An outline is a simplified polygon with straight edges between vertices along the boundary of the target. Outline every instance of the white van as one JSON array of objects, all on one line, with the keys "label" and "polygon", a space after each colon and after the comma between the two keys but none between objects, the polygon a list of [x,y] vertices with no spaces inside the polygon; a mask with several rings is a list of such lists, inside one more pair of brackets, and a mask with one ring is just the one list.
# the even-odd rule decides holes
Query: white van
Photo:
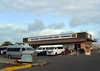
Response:
[{"label": "white van", "polygon": [[53,45],[49,46],[49,47],[46,53],[48,55],[56,55],[60,54],[65,50],[63,46],[64,45]]},{"label": "white van", "polygon": [[37,55],[46,55],[46,52],[49,46],[47,45],[42,45],[37,48],[36,49]]},{"label": "white van", "polygon": [[21,45],[12,45],[7,47],[6,55],[9,59],[12,58],[21,58],[21,55],[22,51],[34,51],[34,50],[31,46]]}]

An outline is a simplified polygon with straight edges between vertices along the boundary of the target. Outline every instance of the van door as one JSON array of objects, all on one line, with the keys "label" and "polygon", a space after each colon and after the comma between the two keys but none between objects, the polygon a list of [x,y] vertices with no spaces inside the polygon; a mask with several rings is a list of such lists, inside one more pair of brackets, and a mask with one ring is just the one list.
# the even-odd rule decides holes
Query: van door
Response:
[{"label": "van door", "polygon": [[59,52],[58,47],[54,47],[55,54],[59,54]]},{"label": "van door", "polygon": [[25,51],[27,50],[24,48],[20,48],[20,50],[18,54],[18,58],[21,58],[21,54],[24,50]]},{"label": "van door", "polygon": [[64,50],[64,48],[62,47],[58,47],[58,51],[60,55]]},{"label": "van door", "polygon": [[11,48],[14,50],[10,52],[12,53],[11,56],[15,58],[19,58],[20,52],[20,48]]},{"label": "van door", "polygon": [[16,51],[16,58],[21,58],[21,55],[22,51],[25,51],[25,48],[17,48],[20,50]]}]

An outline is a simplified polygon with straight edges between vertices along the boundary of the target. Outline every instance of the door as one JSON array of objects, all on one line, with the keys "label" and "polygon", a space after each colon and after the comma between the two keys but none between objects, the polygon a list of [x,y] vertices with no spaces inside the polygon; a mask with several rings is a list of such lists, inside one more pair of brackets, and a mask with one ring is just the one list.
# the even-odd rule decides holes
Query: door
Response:
[{"label": "door", "polygon": [[79,44],[75,44],[75,46],[74,50],[76,50],[77,52],[78,48],[81,48],[81,45]]}]

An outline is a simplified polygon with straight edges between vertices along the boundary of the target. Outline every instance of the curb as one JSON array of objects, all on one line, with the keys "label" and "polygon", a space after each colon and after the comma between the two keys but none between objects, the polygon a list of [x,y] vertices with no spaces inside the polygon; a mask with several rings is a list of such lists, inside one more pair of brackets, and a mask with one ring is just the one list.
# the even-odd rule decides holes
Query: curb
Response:
[{"label": "curb", "polygon": [[2,70],[7,71],[17,70],[21,69],[28,68],[32,67],[32,64],[28,64],[26,65],[17,66],[13,67],[5,68]]},{"label": "curb", "polygon": [[45,61],[41,63],[35,63],[31,65],[35,66],[39,66],[38,67],[44,66],[50,63],[46,61]]},{"label": "curb", "polygon": [[9,64],[13,64],[20,65],[17,63],[13,62],[1,61],[0,62],[1,63]]},{"label": "curb", "polygon": [[12,62],[8,62],[0,61],[0,63],[5,63],[18,65],[20,66],[17,66],[5,68],[1,70],[0,71],[9,71],[18,70],[26,68],[29,68],[35,66],[39,66],[37,67],[43,66],[47,64],[48,64],[47,60],[43,59],[45,60],[38,60],[37,63],[30,64],[28,63],[22,63],[20,64]]}]

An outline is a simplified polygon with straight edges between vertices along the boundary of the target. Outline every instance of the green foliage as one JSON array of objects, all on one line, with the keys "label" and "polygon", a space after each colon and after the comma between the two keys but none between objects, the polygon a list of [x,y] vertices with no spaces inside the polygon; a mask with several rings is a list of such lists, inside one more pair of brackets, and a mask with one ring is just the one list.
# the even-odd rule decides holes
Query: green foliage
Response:
[{"label": "green foliage", "polygon": [[24,44],[23,43],[15,42],[15,44],[20,45]]},{"label": "green foliage", "polygon": [[13,45],[15,45],[9,41],[5,41],[2,45],[4,46]]}]

